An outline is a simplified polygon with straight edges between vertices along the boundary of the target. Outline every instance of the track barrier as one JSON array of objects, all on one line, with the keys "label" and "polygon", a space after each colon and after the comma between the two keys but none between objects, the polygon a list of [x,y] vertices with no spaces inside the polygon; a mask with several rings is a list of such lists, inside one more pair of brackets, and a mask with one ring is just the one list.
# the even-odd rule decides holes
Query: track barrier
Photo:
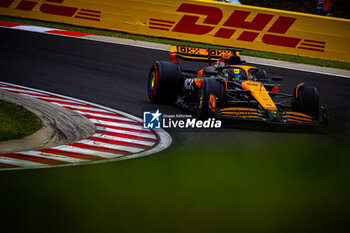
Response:
[{"label": "track barrier", "polygon": [[146,1],[138,0],[36,0],[0,0],[0,14],[70,24],[80,26],[120,31],[130,33],[156,37],[160,37],[232,47],[251,49],[263,51],[350,62],[350,20],[300,13],[263,8],[204,0],[150,0]]}]

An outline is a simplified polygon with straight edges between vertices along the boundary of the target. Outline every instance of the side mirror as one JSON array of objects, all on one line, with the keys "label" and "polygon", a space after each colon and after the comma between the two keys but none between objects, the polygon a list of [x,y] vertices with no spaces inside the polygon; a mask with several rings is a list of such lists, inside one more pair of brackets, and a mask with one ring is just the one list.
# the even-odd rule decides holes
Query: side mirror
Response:
[{"label": "side mirror", "polygon": [[271,79],[272,77],[272,81],[283,81],[283,77],[279,76],[272,76]]}]

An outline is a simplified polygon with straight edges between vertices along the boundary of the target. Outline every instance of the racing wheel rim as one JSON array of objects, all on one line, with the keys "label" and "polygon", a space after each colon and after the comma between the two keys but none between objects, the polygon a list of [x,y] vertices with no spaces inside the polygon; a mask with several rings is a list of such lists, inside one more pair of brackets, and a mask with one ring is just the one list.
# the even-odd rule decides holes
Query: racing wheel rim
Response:
[{"label": "racing wheel rim", "polygon": [[203,89],[201,89],[199,95],[199,104],[198,106],[199,114],[201,114],[203,108],[204,100],[204,93]]},{"label": "racing wheel rim", "polygon": [[153,97],[156,91],[157,81],[157,77],[158,73],[156,68],[154,65],[154,68],[150,75],[149,80],[149,94],[150,98],[154,98]]}]

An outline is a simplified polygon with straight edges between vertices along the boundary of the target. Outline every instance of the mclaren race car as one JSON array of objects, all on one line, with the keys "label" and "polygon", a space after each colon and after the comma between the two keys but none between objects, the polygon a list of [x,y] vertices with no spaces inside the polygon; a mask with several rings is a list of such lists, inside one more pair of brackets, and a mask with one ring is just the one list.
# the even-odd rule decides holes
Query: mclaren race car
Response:
[{"label": "mclaren race car", "polygon": [[[148,95],[150,100],[156,103],[175,104],[192,112],[200,119],[206,119],[210,117],[229,119],[251,120],[272,123],[299,125],[327,126],[328,120],[325,106],[320,106],[318,90],[314,87],[301,84],[297,85],[292,94],[280,93],[278,81],[282,81],[282,77],[275,77],[269,78],[264,70],[244,64],[240,57],[241,49],[229,49],[225,50],[175,46],[170,46],[169,54],[171,62],[165,61],[155,61],[150,70],[148,82]],[[179,63],[179,59],[209,63],[206,67],[198,71],[186,70],[182,69]]]}]

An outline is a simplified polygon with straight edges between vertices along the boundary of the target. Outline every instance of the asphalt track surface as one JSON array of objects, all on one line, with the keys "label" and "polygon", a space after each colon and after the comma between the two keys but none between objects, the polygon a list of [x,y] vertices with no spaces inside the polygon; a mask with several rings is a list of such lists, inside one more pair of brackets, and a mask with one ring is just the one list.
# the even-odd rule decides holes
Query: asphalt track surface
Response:
[{"label": "asphalt track surface", "polygon": [[[170,105],[155,105],[148,100],[146,89],[148,71],[154,60],[169,60],[167,52],[143,48],[72,38],[22,31],[6,29],[0,29],[0,56],[1,81],[17,84],[52,92],[88,101],[127,112],[141,118],[143,111],[160,109],[163,114],[186,113],[182,110]],[[265,69],[269,75],[283,76],[284,80],[279,91],[291,93],[295,86],[301,82],[315,86],[320,90],[321,104],[326,104],[331,117],[328,129],[298,129],[282,127],[276,127],[268,125],[237,122],[226,124],[224,128],[219,130],[197,129],[167,129],[175,141],[175,146],[184,141],[210,141],[215,144],[232,137],[239,143],[244,143],[248,141],[263,140],[273,142],[275,138],[285,137],[288,141],[288,135],[296,133],[305,133],[314,135],[323,140],[333,139],[347,142],[349,134],[350,84],[349,79],[312,73],[259,65],[258,67]],[[199,69],[204,64],[183,63],[184,68],[190,68]]]}]

